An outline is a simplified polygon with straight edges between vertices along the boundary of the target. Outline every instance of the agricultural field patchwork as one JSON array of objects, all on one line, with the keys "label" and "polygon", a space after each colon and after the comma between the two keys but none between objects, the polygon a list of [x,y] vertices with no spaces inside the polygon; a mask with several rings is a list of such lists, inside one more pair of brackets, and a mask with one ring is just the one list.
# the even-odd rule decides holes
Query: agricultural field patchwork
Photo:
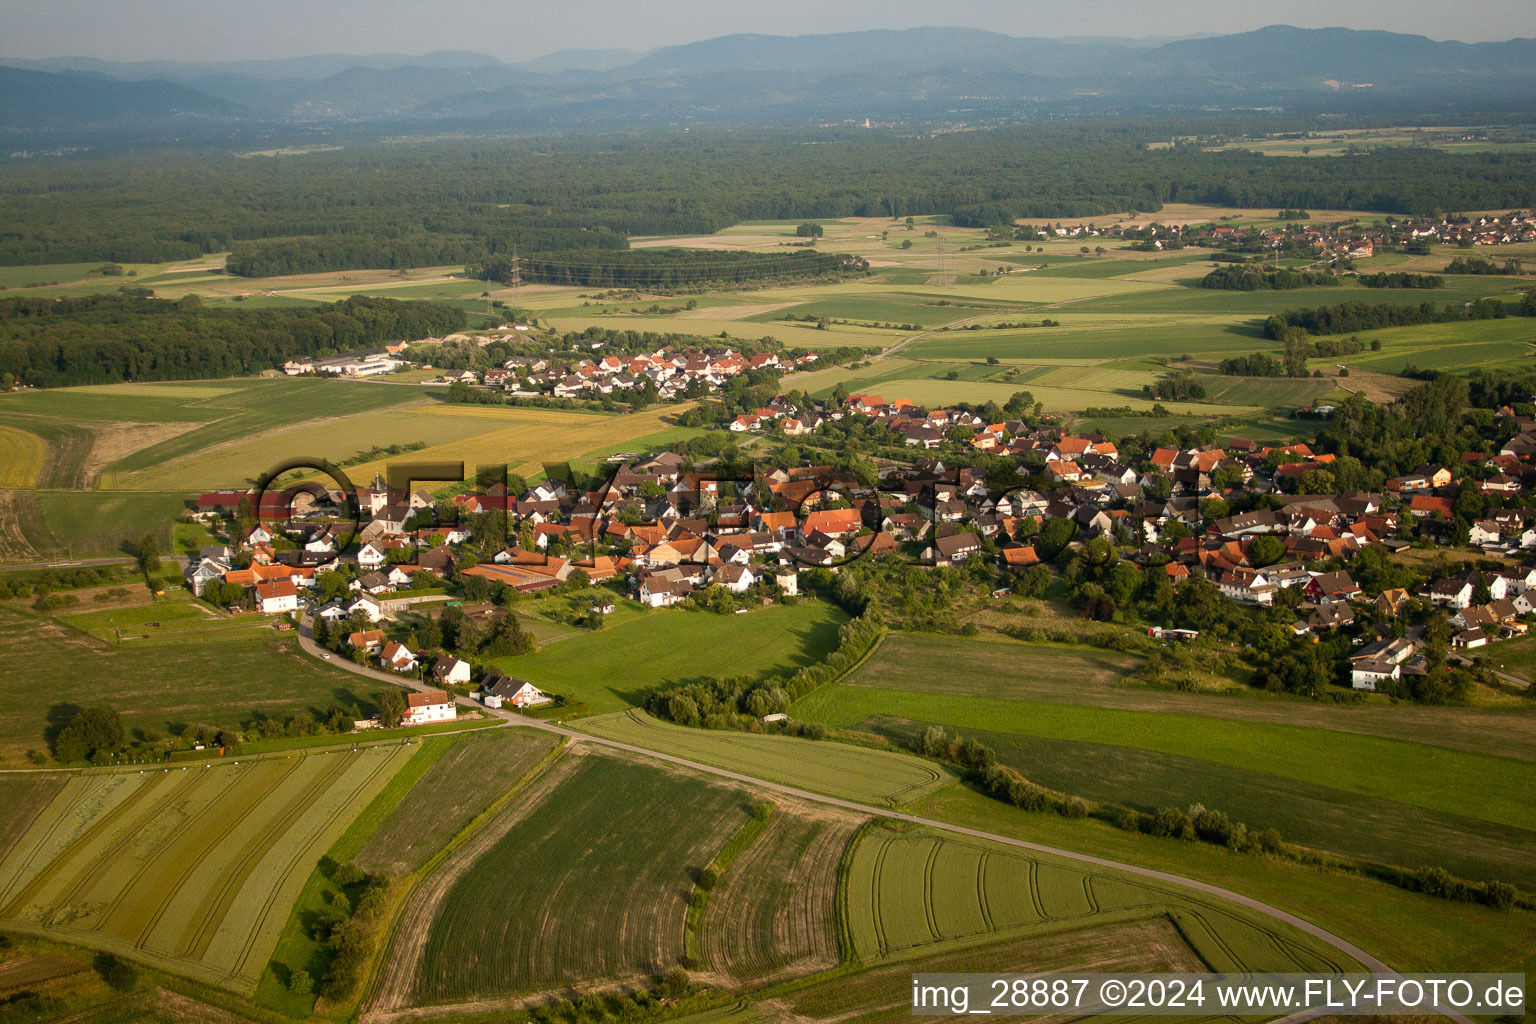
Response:
[{"label": "agricultural field patchwork", "polygon": [[75,776],[37,817],[0,864],[0,921],[8,928],[114,952],[241,993],[253,991],[295,899],[319,857],[416,749],[394,745],[222,763]]},{"label": "agricultural field patchwork", "polygon": [[693,877],[746,818],[746,801],[740,791],[648,765],[596,754],[577,755],[558,788],[533,806],[507,809],[517,818],[494,845],[480,853],[445,894],[426,937],[415,974],[415,999],[424,1002],[462,1002],[490,996],[531,992],[596,978],[633,979],[674,968],[682,954],[683,924]]}]

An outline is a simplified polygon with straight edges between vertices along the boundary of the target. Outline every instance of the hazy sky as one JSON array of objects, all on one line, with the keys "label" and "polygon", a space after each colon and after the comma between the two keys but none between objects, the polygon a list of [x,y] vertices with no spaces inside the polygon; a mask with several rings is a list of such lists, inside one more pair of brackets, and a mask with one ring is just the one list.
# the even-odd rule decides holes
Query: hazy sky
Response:
[{"label": "hazy sky", "polygon": [[441,49],[472,50],[515,61],[566,48],[621,48],[639,50],[738,32],[791,35],[864,29],[951,25],[985,28],[1019,36],[1108,35],[1140,36],[1242,31],[1276,23],[1382,29],[1471,42],[1536,35],[1536,2],[1525,0],[1075,0],[966,0],[944,3],[929,0],[393,0],[0,0],[0,56],[28,58],[80,55],[122,60],[150,59],[213,60],[268,58],[322,53],[424,52]]}]

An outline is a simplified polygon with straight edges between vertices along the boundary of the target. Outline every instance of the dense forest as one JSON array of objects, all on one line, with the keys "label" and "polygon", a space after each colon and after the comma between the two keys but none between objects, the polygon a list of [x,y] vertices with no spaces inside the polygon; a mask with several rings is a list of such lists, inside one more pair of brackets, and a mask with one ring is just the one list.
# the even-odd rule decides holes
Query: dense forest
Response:
[{"label": "dense forest", "polygon": [[106,295],[72,299],[0,299],[0,373],[23,383],[41,387],[120,382],[228,377],[270,369],[294,357],[329,355],[396,341],[449,333],[465,326],[464,311],[432,302],[411,302],[359,296],[317,307],[205,309],[194,296],[176,302],[133,295]]},{"label": "dense forest", "polygon": [[1268,318],[1264,330],[1265,337],[1282,341],[1288,328],[1301,328],[1313,334],[1342,334],[1391,327],[1470,320],[1504,318],[1508,311],[1502,301],[1491,298],[1482,298],[1466,304],[1425,302],[1417,305],[1387,303],[1371,305],[1359,302],[1349,302],[1336,305],[1288,311]]},{"label": "dense forest", "polygon": [[1272,290],[1290,290],[1308,287],[1332,286],[1342,284],[1341,279],[1328,271],[1305,271],[1290,269],[1268,269],[1253,265],[1232,264],[1217,267],[1200,280],[1200,286],[1204,288],[1243,291]]},{"label": "dense forest", "polygon": [[[867,263],[859,258],[804,249],[788,254],[768,254],[753,252],[670,249],[633,249],[621,252],[589,250],[537,254],[519,261],[523,279],[529,282],[600,287],[625,287],[664,291],[704,284],[780,283],[849,276],[867,271]],[[507,282],[511,263],[502,261],[467,269],[471,275]]]},{"label": "dense forest", "polygon": [[574,248],[623,249],[629,244],[626,237],[606,228],[548,227],[548,218],[526,218],[499,230],[472,234],[473,225],[462,225],[462,231],[435,234],[424,227],[396,232],[344,234],[290,238],[237,243],[225,264],[228,273],[249,277],[266,277],[349,269],[397,269],[477,261],[513,252],[519,246],[525,252],[531,249],[570,249]]},{"label": "dense forest", "polygon": [[946,215],[962,226],[987,227],[1020,218],[1089,218],[1127,210],[1153,212],[1172,201],[1269,208],[1360,209],[1403,214],[1536,206],[1536,153],[1448,153],[1405,148],[1315,159],[1272,157],[1237,150],[1208,152],[1192,146],[1147,148],[1151,132],[1164,139],[1167,125],[1101,120],[917,136],[875,131],[787,132],[767,140],[716,133],[403,143],[256,159],[220,152],[173,152],[0,164],[0,266],[91,261],[148,262],[181,259],[233,249],[241,273],[474,262],[517,245],[521,253],[624,245],[620,236],[707,233],[744,220]]}]

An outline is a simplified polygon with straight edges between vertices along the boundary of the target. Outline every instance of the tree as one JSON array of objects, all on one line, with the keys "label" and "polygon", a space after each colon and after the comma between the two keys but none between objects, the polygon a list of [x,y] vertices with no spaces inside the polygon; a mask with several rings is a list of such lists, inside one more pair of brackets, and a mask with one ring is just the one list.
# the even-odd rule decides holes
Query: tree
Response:
[{"label": "tree", "polygon": [[153,532],[144,534],[135,547],[135,553],[141,570],[148,576],[158,571],[161,567],[159,543]]},{"label": "tree", "polygon": [[298,995],[309,995],[313,989],[313,980],[307,970],[299,968],[291,971],[289,982],[289,990]]},{"label": "tree", "polygon": [[137,983],[137,973],[132,965],[110,953],[100,952],[93,957],[92,966],[104,982],[115,991],[124,992],[132,990]]},{"label": "tree", "polygon": [[799,237],[818,238],[823,236],[824,232],[822,225],[814,222],[805,222],[798,225],[796,229],[796,235]]},{"label": "tree", "polygon": [[126,735],[117,712],[109,707],[99,706],[79,711],[58,735],[55,741],[55,753],[59,760],[66,762],[93,759],[102,754],[114,752],[123,747]]},{"label": "tree", "polygon": [[1249,552],[1249,560],[1256,567],[1263,567],[1276,564],[1285,558],[1285,544],[1280,538],[1269,535],[1261,535],[1254,538],[1251,544]]},{"label": "tree", "polygon": [[1046,521],[1035,541],[1035,547],[1042,560],[1047,561],[1053,559],[1070,544],[1077,534],[1077,526],[1071,519],[1055,518]]},{"label": "tree", "polygon": [[398,726],[402,720],[406,709],[405,699],[399,690],[391,689],[379,694],[376,701],[379,711],[381,724],[386,728],[393,728]]},{"label": "tree", "polygon": [[509,610],[496,625],[483,653],[488,657],[500,657],[530,654],[537,652],[537,644],[532,634],[521,627],[518,617]]},{"label": "tree", "polygon": [[1307,332],[1299,328],[1288,328],[1282,334],[1283,352],[1283,365],[1285,375],[1291,377],[1308,377],[1307,358],[1309,349]]}]

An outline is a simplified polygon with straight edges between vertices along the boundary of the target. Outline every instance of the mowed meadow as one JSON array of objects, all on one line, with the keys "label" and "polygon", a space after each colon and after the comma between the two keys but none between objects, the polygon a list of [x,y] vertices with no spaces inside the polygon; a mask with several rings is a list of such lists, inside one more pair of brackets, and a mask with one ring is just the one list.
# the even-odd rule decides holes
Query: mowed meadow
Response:
[{"label": "mowed meadow", "polygon": [[73,776],[39,812],[0,862],[0,926],[112,952],[243,994],[253,992],[298,894],[322,854],[415,751],[414,746],[390,745],[282,755],[230,763],[202,763]]}]

